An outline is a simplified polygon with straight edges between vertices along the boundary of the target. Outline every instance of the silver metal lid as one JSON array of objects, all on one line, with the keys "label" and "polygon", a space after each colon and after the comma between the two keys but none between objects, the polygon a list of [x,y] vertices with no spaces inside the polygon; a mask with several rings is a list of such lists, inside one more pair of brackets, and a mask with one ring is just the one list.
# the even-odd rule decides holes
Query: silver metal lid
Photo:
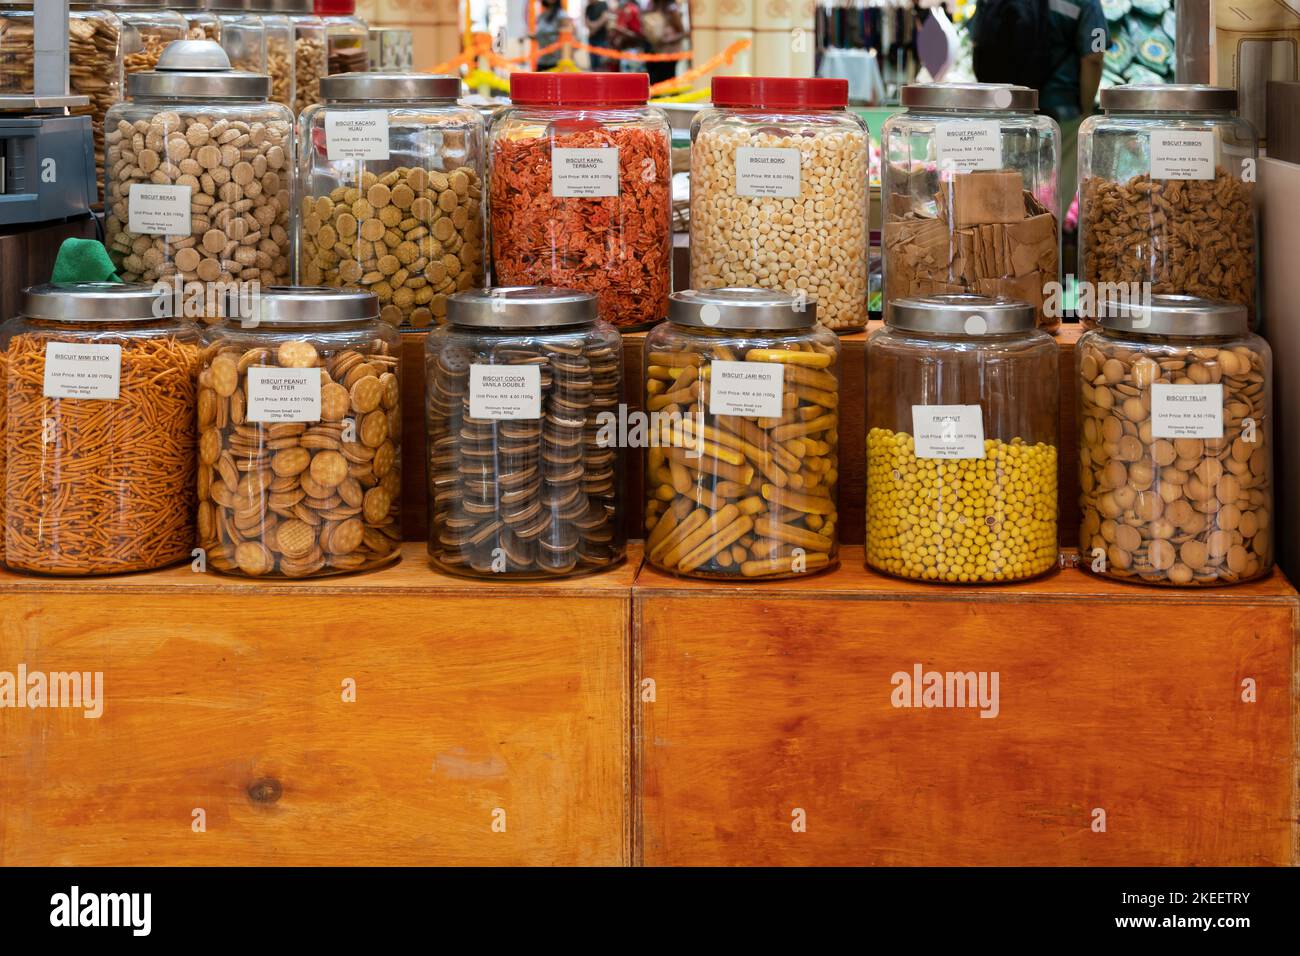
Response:
[{"label": "silver metal lid", "polygon": [[453,293],[447,299],[447,316],[450,323],[457,326],[492,329],[552,328],[594,323],[597,319],[597,300],[594,294],[574,289],[558,287],[499,287],[490,289],[476,289]]},{"label": "silver metal lid", "polygon": [[378,319],[379,303],[375,295],[367,291],[322,287],[271,286],[262,289],[254,299],[252,314],[238,321],[245,326],[311,326],[353,323]]},{"label": "silver metal lid", "polygon": [[454,102],[461,93],[460,77],[428,74],[358,72],[332,75],[320,79],[320,94],[324,102],[349,101],[439,101]]},{"label": "silver metal lid", "polygon": [[888,303],[885,319],[886,326],[903,330],[948,335],[970,336],[997,335],[1030,331],[1036,328],[1036,311],[1032,305],[1017,300],[973,294],[939,294],[899,299]]},{"label": "silver metal lid", "polygon": [[1006,84],[976,83],[925,83],[904,85],[901,92],[901,105],[908,108],[935,109],[965,109],[981,111],[1032,111],[1037,109],[1038,91],[1029,87]]},{"label": "silver metal lid", "polygon": [[1103,109],[1130,112],[1230,112],[1236,110],[1238,101],[1237,90],[1206,85],[1184,84],[1129,84],[1101,90],[1100,104]]},{"label": "silver metal lid", "polygon": [[45,283],[24,290],[22,314],[31,318],[52,321],[87,323],[140,323],[166,320],[171,314],[171,287],[161,293],[152,285],[100,282]]},{"label": "silver metal lid", "polygon": [[314,0],[272,0],[277,12],[290,15],[310,15],[315,13],[315,5]]},{"label": "silver metal lid", "polygon": [[210,99],[269,99],[271,92],[270,75],[238,71],[231,69],[229,57],[218,43],[208,40],[178,40],[166,45],[154,71],[132,74],[128,80],[128,90],[131,96]]},{"label": "silver metal lid", "polygon": [[1098,303],[1096,320],[1103,329],[1123,333],[1193,337],[1215,337],[1245,335],[1249,332],[1247,312],[1245,305],[1184,295],[1152,295],[1149,304],[1111,301]]},{"label": "silver metal lid", "polygon": [[259,8],[255,6],[255,0],[209,0],[208,8],[213,12],[222,13],[235,13],[255,10]]},{"label": "silver metal lid", "polygon": [[777,290],[731,287],[712,290],[684,290],[670,295],[669,318],[674,324],[696,327],[747,331],[766,330],[790,330],[811,328],[816,322],[816,301],[810,298]]},{"label": "silver metal lid", "polygon": [[206,10],[208,5],[207,0],[167,0],[167,6],[172,10],[194,12]]}]

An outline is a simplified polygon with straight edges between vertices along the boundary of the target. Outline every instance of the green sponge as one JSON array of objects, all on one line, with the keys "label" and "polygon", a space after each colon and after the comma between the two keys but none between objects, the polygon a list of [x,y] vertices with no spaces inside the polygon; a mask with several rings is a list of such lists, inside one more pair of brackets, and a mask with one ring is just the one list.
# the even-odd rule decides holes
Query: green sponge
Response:
[{"label": "green sponge", "polygon": [[89,281],[108,282],[121,282],[107,251],[103,244],[97,240],[70,238],[64,241],[58,253],[50,282],[60,283]]}]

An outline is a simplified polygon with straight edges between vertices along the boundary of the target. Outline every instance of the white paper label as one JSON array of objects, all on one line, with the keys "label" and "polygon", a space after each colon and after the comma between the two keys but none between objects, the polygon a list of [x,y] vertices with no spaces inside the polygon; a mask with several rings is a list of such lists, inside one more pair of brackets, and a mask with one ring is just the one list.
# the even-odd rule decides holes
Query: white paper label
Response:
[{"label": "white paper label", "polygon": [[535,420],[541,417],[540,365],[501,365],[471,364],[469,378],[470,418],[491,420]]},{"label": "white paper label", "polygon": [[783,415],[784,365],[771,362],[713,361],[710,366],[710,384],[709,409],[711,414],[753,417],[779,418]]},{"label": "white paper label", "polygon": [[913,405],[912,410],[914,443],[916,457],[926,459],[985,459],[982,407],[977,405]]},{"label": "white paper label", "polygon": [[801,151],[795,148],[774,148],[740,147],[736,149],[735,170],[737,195],[751,197],[799,198],[801,192]]},{"label": "white paper label", "polygon": [[386,160],[390,159],[388,113],[383,110],[360,110],[356,111],[325,112],[325,127],[327,158],[331,161],[355,159],[366,160]]},{"label": "white paper label", "polygon": [[315,423],[321,420],[321,371],[317,368],[276,368],[255,366],[248,369],[246,420],[256,422],[297,423]]},{"label": "white paper label", "polygon": [[128,231],[137,235],[191,236],[191,223],[191,186],[159,185],[144,183],[130,184],[128,192]]},{"label": "white paper label", "polygon": [[81,344],[48,342],[45,349],[44,396],[48,398],[64,398],[114,400],[119,399],[121,360],[121,346],[116,344]]},{"label": "white paper label", "polygon": [[552,153],[552,195],[556,197],[613,197],[619,194],[618,148],[614,147],[602,148],[553,148]]},{"label": "white paper label", "polygon": [[1150,175],[1152,179],[1196,180],[1212,180],[1215,176],[1215,148],[1213,130],[1189,130],[1173,128],[1158,128],[1150,133]]},{"label": "white paper label", "polygon": [[1157,383],[1152,385],[1151,400],[1151,415],[1152,435],[1157,438],[1223,438],[1223,388],[1222,384],[1182,385]]},{"label": "white paper label", "polygon": [[1003,168],[1001,127],[997,121],[974,121],[948,122],[936,124],[936,158],[940,171],[965,172],[985,170],[997,170]]}]

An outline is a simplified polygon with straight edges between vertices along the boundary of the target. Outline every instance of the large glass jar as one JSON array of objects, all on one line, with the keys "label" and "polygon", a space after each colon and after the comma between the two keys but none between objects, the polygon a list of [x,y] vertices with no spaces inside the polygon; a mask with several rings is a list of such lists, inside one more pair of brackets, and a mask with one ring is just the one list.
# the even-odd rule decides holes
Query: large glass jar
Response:
[{"label": "large glass jar", "polygon": [[599,320],[593,294],[555,288],[497,288],[456,293],[449,300],[448,324],[431,331],[426,342],[426,416],[429,463],[429,552],[434,567],[457,574],[522,578],[563,576],[601,570],[624,560],[626,548],[622,488],[623,454],[617,434],[621,379],[621,344],[617,331]]},{"label": "large glass jar", "polygon": [[208,0],[169,0],[169,7],[184,16],[187,23],[186,39],[202,39],[220,42],[219,22],[217,16],[209,10]]},{"label": "large glass jar", "polygon": [[[1191,295],[1243,304],[1254,328],[1257,323],[1257,233],[1253,192],[1257,151],[1255,132],[1249,122],[1236,116],[1237,91],[1223,88],[1174,85],[1130,85],[1101,91],[1102,114],[1087,118],[1079,130],[1080,206],[1080,274],[1096,290],[1123,283],[1134,301],[1147,293]],[[1085,313],[1080,318],[1087,327],[1096,327],[1096,316]]]},{"label": "large glass jar", "polygon": [[[70,109],[72,115],[90,115],[95,146],[97,181],[102,181],[104,166],[104,121],[108,110],[121,99],[122,77],[121,21],[111,12],[94,5],[75,3],[70,5],[69,26],[69,93],[88,97],[89,105]],[[32,94],[34,90],[34,24],[32,0],[9,0],[0,3],[0,95]]]},{"label": "large glass jar", "polygon": [[198,535],[211,569],[248,576],[304,578],[374,568],[396,560],[400,553],[401,436],[399,335],[379,320],[377,299],[365,292],[289,287],[263,290],[255,321],[225,323],[207,329],[198,384]]},{"label": "large glass jar", "polygon": [[269,77],[232,71],[221,47],[211,41],[191,40],[171,44],[155,71],[129,77],[128,89],[133,99],[113,107],[106,121],[106,244],[120,276],[128,282],[152,282],[177,276],[186,281],[275,284],[289,281],[293,138],[291,110],[268,102]]},{"label": "large glass jar", "polygon": [[267,62],[266,72],[272,77],[272,100],[296,110],[295,69],[296,32],[294,25],[290,18],[281,11],[284,6],[283,0],[260,0],[261,18],[266,40]]},{"label": "large glass jar", "polygon": [[217,17],[220,42],[235,70],[253,73],[268,73],[267,37],[262,15],[259,11],[265,9],[262,0],[213,0],[209,8]]},{"label": "large glass jar", "polygon": [[322,104],[308,109],[300,119],[299,175],[301,179],[300,276],[305,284],[368,289],[379,297],[383,318],[394,325],[426,326],[445,317],[448,294],[484,285],[484,241],[482,162],[483,121],[476,110],[456,104],[461,80],[446,75],[354,73],[321,80]]},{"label": "large glass jar", "polygon": [[286,11],[294,33],[294,107],[296,112],[300,113],[310,106],[321,102],[320,81],[328,72],[326,27],[322,19],[313,14],[314,5],[313,0],[286,0],[280,7]]},{"label": "large glass jar", "polygon": [[750,579],[798,576],[838,565],[837,504],[839,413],[839,342],[835,334],[817,322],[818,302],[789,293],[761,288],[674,292],[668,321],[648,333],[645,345],[645,394],[649,441],[646,481],[646,560],[660,570],[689,577]]},{"label": "large glass jar", "polygon": [[887,119],[882,132],[882,261],[885,308],[891,300],[940,294],[974,294],[1025,301],[1034,306],[1039,327],[1054,331],[1060,324],[1060,310],[1054,307],[1053,287],[1060,282],[1060,129],[1051,118],[1036,113],[1036,90],[992,83],[905,85],[900,98],[905,111]]},{"label": "large glass jar", "polygon": [[26,290],[21,314],[0,328],[0,350],[3,354],[3,439],[5,447],[3,526],[5,561],[11,569],[62,575],[93,575],[149,570],[190,558],[194,542],[195,375],[199,356],[199,332],[191,322],[170,318],[154,288],[114,283],[43,285]]},{"label": "large glass jar", "polygon": [[315,0],[315,13],[322,18],[326,26],[328,45],[328,75],[356,72],[365,72],[370,69],[368,43],[369,32],[367,22],[357,16],[355,0]]},{"label": "large glass jar", "polygon": [[122,68],[125,75],[154,70],[165,48],[172,42],[186,38],[190,25],[182,14],[170,8],[166,0],[96,0],[96,5],[110,9],[122,22]]},{"label": "large glass jar", "polygon": [[700,112],[692,122],[690,246],[692,288],[751,286],[803,294],[817,300],[821,324],[838,332],[860,331],[866,326],[869,235],[870,142],[866,122],[847,109],[848,81],[839,79],[716,77],[712,86],[713,109]]},{"label": "large glass jar", "polygon": [[490,127],[489,173],[493,284],[507,285],[555,285],[597,293],[601,320],[623,329],[646,327],[666,317],[671,283],[672,210],[670,128],[664,111],[647,105],[649,85],[644,73],[515,73],[511,75],[512,107],[497,113]]},{"label": "large glass jar", "polygon": [[1057,439],[1059,423],[1058,349],[1051,335],[1037,328],[1033,305],[963,293],[891,300],[883,327],[868,339],[866,361],[867,407],[866,566],[904,578],[953,583],[1022,581],[1058,566]]},{"label": "large glass jar", "polygon": [[1081,565],[1108,577],[1172,586],[1232,584],[1265,575],[1274,565],[1272,463],[1272,363],[1269,345],[1249,331],[1245,306],[1181,296],[1154,296],[1149,304],[1102,311],[1099,328],[1084,334],[1077,345]]}]

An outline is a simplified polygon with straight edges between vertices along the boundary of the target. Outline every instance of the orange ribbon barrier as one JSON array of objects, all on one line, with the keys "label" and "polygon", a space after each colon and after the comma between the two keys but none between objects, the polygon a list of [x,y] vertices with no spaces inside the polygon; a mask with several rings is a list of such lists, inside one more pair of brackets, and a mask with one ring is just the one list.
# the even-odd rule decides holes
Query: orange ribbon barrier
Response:
[{"label": "orange ribbon barrier", "polygon": [[652,85],[650,91],[652,96],[661,95],[690,87],[694,81],[717,69],[724,64],[730,65],[737,55],[752,46],[752,40],[742,39],[734,42],[722,51],[703,63],[668,80]]}]

